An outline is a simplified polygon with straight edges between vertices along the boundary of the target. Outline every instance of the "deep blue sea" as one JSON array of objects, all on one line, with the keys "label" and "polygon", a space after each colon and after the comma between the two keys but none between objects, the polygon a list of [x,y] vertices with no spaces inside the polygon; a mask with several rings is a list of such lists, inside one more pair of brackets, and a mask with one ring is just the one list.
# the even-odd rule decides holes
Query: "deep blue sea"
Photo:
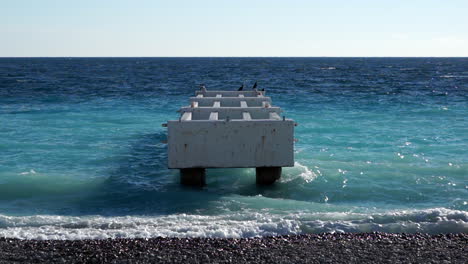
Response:
[{"label": "deep blue sea", "polygon": [[[433,233],[468,232],[468,58],[0,58],[0,236],[33,239],[68,239],[134,237],[244,237],[327,232],[424,232]],[[205,83],[208,89],[236,90],[243,81],[248,87],[256,81],[271,96],[274,105],[282,107],[285,115],[300,124],[295,131],[295,167],[285,168],[279,182],[269,187],[256,187],[254,169],[215,169],[207,171],[207,186],[201,189],[180,186],[178,171],[167,169],[166,129],[161,124],[178,118],[177,108],[186,105],[200,83]]]}]

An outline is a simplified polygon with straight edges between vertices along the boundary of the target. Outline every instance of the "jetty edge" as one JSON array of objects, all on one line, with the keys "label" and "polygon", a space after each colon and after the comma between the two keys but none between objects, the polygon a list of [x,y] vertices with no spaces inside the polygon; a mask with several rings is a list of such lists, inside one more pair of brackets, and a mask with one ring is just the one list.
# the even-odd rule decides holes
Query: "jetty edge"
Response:
[{"label": "jetty edge", "polygon": [[206,168],[256,168],[256,183],[260,185],[267,185],[272,184],[281,177],[282,167],[294,167],[294,128],[297,124],[291,119],[281,117],[282,109],[273,105],[270,97],[265,96],[265,91],[252,90],[248,91],[222,91],[202,89],[195,92],[195,96],[190,98],[190,105],[179,108],[180,116],[178,120],[170,120],[164,125],[168,130],[168,169],[180,169],[180,177],[182,185],[202,186],[206,184]]}]

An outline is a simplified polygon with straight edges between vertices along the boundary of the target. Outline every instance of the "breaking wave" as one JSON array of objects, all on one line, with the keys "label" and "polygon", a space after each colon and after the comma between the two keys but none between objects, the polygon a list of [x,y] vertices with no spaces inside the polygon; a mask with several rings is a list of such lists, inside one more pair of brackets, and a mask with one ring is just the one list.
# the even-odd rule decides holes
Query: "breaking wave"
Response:
[{"label": "breaking wave", "polygon": [[165,216],[130,216],[114,217],[92,216],[61,216],[47,215],[25,216],[10,216],[0,215],[0,237],[6,237],[24,239],[55,239],[64,240],[87,239],[128,238],[179,237],[198,237],[239,238],[295,234],[333,232],[401,232],[412,233],[419,232],[435,234],[442,233],[468,232],[468,212],[440,208],[423,210],[393,211],[389,212],[369,214],[342,212],[328,212],[324,213],[300,212],[283,215],[270,213],[247,212],[243,213],[239,212],[225,215],[211,216],[184,214],[177,214]]}]

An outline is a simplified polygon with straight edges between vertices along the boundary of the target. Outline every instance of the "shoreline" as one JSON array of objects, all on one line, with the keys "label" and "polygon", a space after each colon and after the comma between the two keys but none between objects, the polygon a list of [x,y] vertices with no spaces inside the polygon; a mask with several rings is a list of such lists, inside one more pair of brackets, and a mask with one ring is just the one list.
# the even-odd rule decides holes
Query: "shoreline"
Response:
[{"label": "shoreline", "polygon": [[387,263],[464,263],[468,257],[468,233],[431,235],[425,234],[405,234],[375,233],[332,233],[248,238],[237,239],[229,238],[151,238],[88,240],[23,240],[11,238],[0,237],[0,263],[22,262],[49,263],[100,263],[104,262],[119,263],[123,262],[140,263],[258,263]]}]

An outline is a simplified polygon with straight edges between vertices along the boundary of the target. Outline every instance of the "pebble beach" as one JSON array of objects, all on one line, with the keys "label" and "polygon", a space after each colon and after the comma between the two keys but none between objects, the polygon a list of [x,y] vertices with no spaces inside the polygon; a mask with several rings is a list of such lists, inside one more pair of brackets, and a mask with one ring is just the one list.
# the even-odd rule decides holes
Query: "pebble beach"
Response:
[{"label": "pebble beach", "polygon": [[345,233],[323,234],[234,239],[210,238],[168,238],[134,239],[78,240],[23,240],[7,238],[0,238],[0,263],[182,263],[465,263],[468,258],[468,233],[437,235],[413,234],[363,233],[357,234]]}]

